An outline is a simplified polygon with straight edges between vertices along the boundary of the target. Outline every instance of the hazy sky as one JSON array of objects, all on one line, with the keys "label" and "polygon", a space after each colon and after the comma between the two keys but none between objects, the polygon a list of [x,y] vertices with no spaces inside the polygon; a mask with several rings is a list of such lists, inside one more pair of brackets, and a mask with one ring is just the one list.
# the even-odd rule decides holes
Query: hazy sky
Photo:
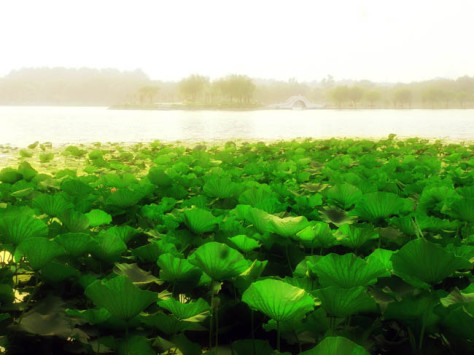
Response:
[{"label": "hazy sky", "polygon": [[441,77],[454,78],[464,75],[474,76],[474,1],[470,0],[391,0],[294,0],[288,1],[268,0],[167,0],[79,0],[0,0],[0,77],[20,67],[56,66],[131,69],[142,68],[152,79],[177,80],[192,73],[199,73],[214,78],[233,73],[246,74],[252,77],[283,79],[295,78],[302,81],[319,80],[331,73],[336,79],[366,79],[376,81],[415,81]]}]

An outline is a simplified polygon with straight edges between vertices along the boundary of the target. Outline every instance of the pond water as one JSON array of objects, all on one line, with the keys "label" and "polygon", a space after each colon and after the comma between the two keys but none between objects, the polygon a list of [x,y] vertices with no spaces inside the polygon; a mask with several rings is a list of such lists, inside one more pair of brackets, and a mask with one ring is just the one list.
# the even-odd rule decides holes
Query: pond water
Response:
[{"label": "pond water", "polygon": [[48,141],[54,144],[102,142],[138,142],[158,140],[167,141],[212,141],[238,139],[249,140],[268,140],[289,139],[303,137],[323,138],[336,137],[368,137],[381,138],[393,133],[401,137],[419,137],[452,140],[474,140],[474,110],[299,110],[215,111],[181,111],[111,110],[101,107],[14,107],[2,106],[0,110],[0,145],[10,144],[12,146],[23,147],[35,141],[44,142]]}]

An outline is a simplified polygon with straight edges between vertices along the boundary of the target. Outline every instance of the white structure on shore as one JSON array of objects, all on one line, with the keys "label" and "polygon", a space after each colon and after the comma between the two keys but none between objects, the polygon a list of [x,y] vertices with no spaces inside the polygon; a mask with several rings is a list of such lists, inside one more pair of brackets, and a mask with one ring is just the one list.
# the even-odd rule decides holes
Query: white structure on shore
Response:
[{"label": "white structure on shore", "polygon": [[312,103],[305,97],[301,95],[297,95],[289,98],[286,102],[278,104],[274,104],[267,107],[269,108],[276,109],[318,109],[325,107],[321,104]]}]

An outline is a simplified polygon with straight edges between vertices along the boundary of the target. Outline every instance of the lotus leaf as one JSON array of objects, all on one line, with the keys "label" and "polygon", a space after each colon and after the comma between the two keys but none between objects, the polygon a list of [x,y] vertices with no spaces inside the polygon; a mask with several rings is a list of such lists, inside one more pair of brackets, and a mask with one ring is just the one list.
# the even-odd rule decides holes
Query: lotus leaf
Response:
[{"label": "lotus leaf", "polygon": [[157,328],[158,329],[166,334],[171,335],[175,334],[191,329],[195,327],[195,323],[191,322],[183,321],[178,319],[172,315],[168,315],[162,312],[157,312],[156,314],[150,315],[140,315],[139,318],[142,323],[148,326]]},{"label": "lotus leaf", "polygon": [[250,339],[241,340],[235,341],[232,345],[233,352],[237,355],[271,355],[274,353],[272,348],[268,342],[263,340],[257,339],[254,340]]},{"label": "lotus leaf", "polygon": [[159,279],[154,276],[149,272],[142,269],[136,264],[124,264],[116,263],[113,270],[116,274],[120,275],[124,275],[128,277],[135,285],[143,285],[151,283],[156,283],[160,284]]},{"label": "lotus leaf", "polygon": [[336,237],[340,244],[349,248],[354,249],[358,249],[364,245],[367,242],[374,239],[377,239],[379,236],[375,229],[367,226],[361,227],[357,227],[353,225],[343,224],[345,225],[340,226],[336,232]]},{"label": "lotus leaf", "polygon": [[261,187],[259,188],[252,188],[243,192],[243,193],[239,195],[239,203],[252,206],[252,207],[260,209],[268,213],[273,213],[277,212],[282,209],[282,207],[278,200],[278,197],[272,192],[270,188],[265,188]]},{"label": "lotus leaf", "polygon": [[230,198],[235,196],[238,190],[238,185],[232,182],[229,176],[221,177],[217,175],[213,174],[204,178],[205,182],[203,186],[203,190],[208,196],[222,198],[220,199]]},{"label": "lotus leaf", "polygon": [[370,222],[375,223],[385,218],[392,216],[410,212],[414,208],[412,203],[409,199],[404,199],[393,193],[385,192],[374,192],[363,195],[362,197],[356,204],[355,208],[351,213],[363,219],[369,220]]},{"label": "lotus leaf", "polygon": [[132,254],[137,258],[142,261],[149,262],[155,262],[161,254],[169,253],[175,256],[180,255],[174,244],[161,240],[156,242],[154,241],[144,245],[132,250]]},{"label": "lotus leaf", "polygon": [[163,169],[156,167],[154,167],[150,169],[147,177],[152,183],[160,187],[166,187],[164,188],[171,186],[173,182],[172,180],[166,173]]},{"label": "lotus leaf", "polygon": [[354,204],[358,202],[362,196],[362,192],[356,187],[349,184],[346,183],[342,184],[338,184],[326,190],[326,195],[329,201],[333,201],[340,207],[347,210],[347,209],[351,208]]},{"label": "lotus leaf", "polygon": [[305,352],[301,353],[301,355],[365,355],[369,355],[369,352],[359,345],[344,337],[338,336],[334,337],[327,337],[322,340],[317,346]]},{"label": "lotus leaf", "polygon": [[61,221],[68,231],[72,233],[76,233],[85,231],[89,226],[90,222],[86,215],[72,209],[68,209],[70,210],[63,211],[59,217]]},{"label": "lotus leaf", "polygon": [[127,225],[123,225],[125,226],[115,226],[108,229],[107,228],[106,234],[108,235],[112,235],[119,238],[121,240],[126,244],[131,240],[138,234],[137,230]]},{"label": "lotus leaf", "polygon": [[316,248],[330,248],[336,244],[336,239],[331,230],[328,223],[323,222],[316,222],[311,225],[306,227],[297,233],[296,234],[295,238],[302,243],[305,247]]},{"label": "lotus leaf", "polygon": [[393,255],[391,259],[393,265],[394,273],[400,276],[406,281],[416,287],[427,288],[432,284],[436,284],[453,274],[456,270],[473,268],[471,264],[468,260],[456,256],[439,245],[421,239],[417,239],[409,242]]},{"label": "lotus leaf", "polygon": [[65,249],[67,253],[75,257],[78,257],[82,255],[91,251],[93,244],[93,240],[91,236],[85,233],[65,233],[67,234],[58,235],[54,240],[61,245]]},{"label": "lotus leaf", "polygon": [[158,302],[158,305],[172,313],[177,319],[182,320],[193,322],[200,322],[208,316],[210,312],[210,307],[208,303],[201,298],[196,301],[192,301],[187,303],[183,303],[173,298],[169,298],[169,299]]},{"label": "lotus leaf", "polygon": [[14,245],[17,245],[31,237],[46,237],[48,234],[48,228],[45,223],[38,219],[36,219],[27,215],[17,215],[13,214],[12,216],[0,218],[0,236],[6,243],[10,243]]},{"label": "lotus leaf", "polygon": [[309,224],[308,220],[303,216],[294,217],[290,217],[280,218],[276,216],[272,216],[270,223],[274,232],[279,235],[284,237],[288,237],[296,235],[300,231],[307,227]]},{"label": "lotus leaf", "polygon": [[93,250],[92,249],[92,254],[100,259],[111,263],[116,261],[120,259],[122,253],[124,253],[127,249],[126,245],[121,238],[113,234],[110,234],[106,232],[101,232],[95,239],[96,244]]},{"label": "lotus leaf", "polygon": [[169,282],[190,282],[195,279],[199,279],[201,272],[197,267],[193,265],[186,259],[182,259],[177,257],[170,253],[166,253],[159,256],[157,264],[160,268],[160,279]]},{"label": "lotus leaf", "polygon": [[61,184],[61,189],[68,194],[75,197],[81,198],[85,198],[90,195],[93,191],[93,190],[89,185],[78,179],[67,179],[69,180],[64,180]]},{"label": "lotus leaf", "polygon": [[319,211],[319,214],[322,220],[327,223],[331,223],[338,227],[339,227],[345,224],[350,224],[354,223],[357,218],[356,216],[349,216],[345,211],[340,209],[336,207],[325,206],[322,210]]},{"label": "lotus leaf", "polygon": [[248,304],[250,308],[258,310],[278,322],[285,321],[292,319],[302,319],[305,314],[313,310],[315,302],[311,296],[302,289],[292,286],[283,281],[272,279],[264,279],[266,280],[257,281],[251,284],[249,288],[242,294],[242,301]]},{"label": "lotus leaf", "polygon": [[195,233],[200,234],[207,233],[213,231],[219,222],[219,219],[215,217],[212,213],[206,210],[198,208],[194,208],[184,212],[184,220],[189,229]]},{"label": "lotus leaf", "polygon": [[190,263],[197,266],[207,274],[214,280],[219,281],[227,280],[240,274],[248,269],[248,263],[238,251],[224,244],[216,242],[209,242],[199,247],[188,259]]},{"label": "lotus leaf", "polygon": [[54,261],[48,263],[41,268],[41,272],[42,278],[48,282],[53,283],[59,283],[67,279],[73,278],[77,278],[81,276],[81,272],[73,267],[69,265],[59,263]]},{"label": "lotus leaf", "polygon": [[314,265],[310,263],[308,265],[312,272],[317,275],[322,286],[335,286],[343,288],[351,288],[357,286],[367,286],[375,283],[378,277],[388,276],[390,275],[383,266],[377,263],[371,264],[351,253],[340,255],[332,253],[323,257]]},{"label": "lotus leaf", "polygon": [[48,215],[53,217],[58,216],[66,210],[71,209],[73,206],[64,199],[64,197],[59,194],[50,195],[46,194],[42,194],[38,196],[33,200],[33,206],[39,209],[44,213]]},{"label": "lotus leaf", "polygon": [[106,200],[106,205],[109,206],[118,208],[123,209],[136,205],[141,198],[142,198],[142,194],[140,192],[134,191],[125,188],[123,189],[119,189],[114,192],[110,194]]},{"label": "lotus leaf", "polygon": [[57,257],[65,254],[65,252],[61,245],[53,241],[49,240],[45,238],[30,238],[25,240],[18,246],[17,251],[18,252],[25,256],[25,258],[30,262],[30,266],[33,270],[37,270],[43,267],[52,260]]},{"label": "lotus leaf", "polygon": [[85,320],[92,325],[106,322],[111,316],[108,310],[104,308],[97,309],[89,309],[85,310],[69,309],[66,310],[66,314],[71,317],[81,318]]},{"label": "lotus leaf", "polygon": [[0,171],[0,182],[4,183],[13,184],[18,181],[22,179],[23,176],[16,169],[10,168],[5,168]]},{"label": "lotus leaf", "polygon": [[349,288],[343,288],[334,286],[330,286],[316,291],[316,296],[320,299],[322,308],[329,314],[336,317],[347,317],[353,314],[364,312],[375,312],[377,308],[375,300],[369,295],[365,287],[360,286]]},{"label": "lotus leaf", "polygon": [[255,249],[260,247],[260,243],[254,239],[249,237],[245,235],[239,235],[229,238],[229,240],[240,250],[245,253],[247,253]]},{"label": "lotus leaf", "polygon": [[449,313],[444,316],[442,320],[443,325],[449,329],[452,334],[459,338],[469,340],[470,342],[474,341],[474,302],[471,302],[463,306],[453,307],[449,310]]},{"label": "lotus leaf", "polygon": [[123,340],[119,343],[118,352],[119,355],[128,355],[132,354],[147,355],[156,355],[156,353],[151,346],[147,338],[143,336],[133,335]]},{"label": "lotus leaf", "polygon": [[462,199],[455,201],[451,206],[451,210],[455,217],[456,217],[460,219],[469,223],[474,223],[474,199]]},{"label": "lotus leaf", "polygon": [[105,308],[109,311],[111,315],[123,320],[129,320],[137,315],[145,309],[151,304],[157,300],[157,294],[153,292],[145,290],[141,290],[133,284],[126,275],[121,275],[109,280],[98,280],[89,285],[85,291],[85,295],[93,301],[96,306]]},{"label": "lotus leaf", "polygon": [[90,222],[90,227],[94,227],[112,223],[112,218],[109,214],[102,210],[96,209],[94,209],[84,215],[88,218]]}]

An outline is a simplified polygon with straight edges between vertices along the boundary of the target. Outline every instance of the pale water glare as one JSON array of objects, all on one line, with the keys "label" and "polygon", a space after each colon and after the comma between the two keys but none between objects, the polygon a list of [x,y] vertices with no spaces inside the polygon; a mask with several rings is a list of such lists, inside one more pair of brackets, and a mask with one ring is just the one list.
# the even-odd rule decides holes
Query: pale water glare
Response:
[{"label": "pale water glare", "polygon": [[0,107],[0,144],[23,147],[35,141],[44,142],[48,141],[54,144],[104,142],[144,142],[156,140],[169,141],[217,141],[237,139],[264,140],[292,139],[302,137],[322,138],[339,137],[365,137],[382,138],[394,133],[401,137],[417,137],[452,140],[474,140],[474,110],[317,110],[289,111],[285,110],[231,111],[182,111],[178,110],[162,111],[111,110],[95,107]]}]

